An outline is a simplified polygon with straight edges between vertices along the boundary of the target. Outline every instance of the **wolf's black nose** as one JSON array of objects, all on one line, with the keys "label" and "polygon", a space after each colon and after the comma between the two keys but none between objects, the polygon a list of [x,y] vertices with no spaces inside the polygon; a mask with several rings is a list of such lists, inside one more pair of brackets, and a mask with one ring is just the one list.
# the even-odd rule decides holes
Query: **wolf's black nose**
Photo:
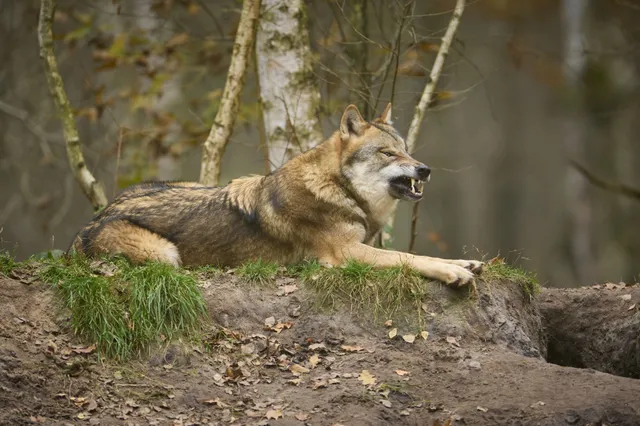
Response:
[{"label": "wolf's black nose", "polygon": [[430,168],[424,165],[419,165],[416,169],[417,174],[420,180],[425,180],[429,177],[431,172]]}]

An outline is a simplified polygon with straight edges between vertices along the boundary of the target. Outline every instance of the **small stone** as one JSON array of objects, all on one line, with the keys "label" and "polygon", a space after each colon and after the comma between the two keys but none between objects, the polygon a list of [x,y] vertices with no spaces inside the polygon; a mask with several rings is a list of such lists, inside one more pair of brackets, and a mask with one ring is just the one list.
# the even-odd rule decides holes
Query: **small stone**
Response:
[{"label": "small stone", "polygon": [[473,360],[468,363],[469,368],[470,368],[474,370],[481,370],[481,366],[480,362],[476,361],[477,360]]}]

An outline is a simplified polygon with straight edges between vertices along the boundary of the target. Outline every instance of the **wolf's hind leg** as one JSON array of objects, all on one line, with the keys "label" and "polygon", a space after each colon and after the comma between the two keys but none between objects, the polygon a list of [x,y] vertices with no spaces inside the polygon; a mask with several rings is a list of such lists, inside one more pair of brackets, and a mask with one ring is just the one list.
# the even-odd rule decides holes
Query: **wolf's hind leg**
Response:
[{"label": "wolf's hind leg", "polygon": [[179,253],[178,248],[171,242],[157,234],[124,220],[119,220],[108,222],[96,235],[91,243],[91,247],[87,251],[92,254],[106,254],[110,255],[121,254],[125,256],[134,263],[142,263],[145,261],[154,261],[167,263],[176,266],[180,266],[182,262]]}]

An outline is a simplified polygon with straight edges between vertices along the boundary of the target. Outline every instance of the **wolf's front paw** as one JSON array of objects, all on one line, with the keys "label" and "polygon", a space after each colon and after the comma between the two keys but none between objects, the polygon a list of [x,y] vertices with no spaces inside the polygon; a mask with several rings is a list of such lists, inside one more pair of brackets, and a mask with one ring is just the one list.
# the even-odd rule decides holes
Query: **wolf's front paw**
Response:
[{"label": "wolf's front paw", "polygon": [[460,287],[475,283],[474,278],[475,280],[474,274],[468,269],[462,266],[457,265],[453,264],[446,264],[443,273],[443,277],[440,279],[448,285],[455,287]]},{"label": "wolf's front paw", "polygon": [[455,265],[460,266],[470,271],[475,275],[479,275],[482,273],[485,263],[480,261],[472,260],[452,260],[449,262]]}]

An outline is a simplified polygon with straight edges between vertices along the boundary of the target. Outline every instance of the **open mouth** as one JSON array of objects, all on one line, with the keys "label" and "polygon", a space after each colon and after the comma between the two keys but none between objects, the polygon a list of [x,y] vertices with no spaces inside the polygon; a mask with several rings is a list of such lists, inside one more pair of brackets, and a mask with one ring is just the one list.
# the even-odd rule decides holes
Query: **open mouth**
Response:
[{"label": "open mouth", "polygon": [[[417,200],[421,199],[423,195],[424,181],[408,177],[400,177],[390,180],[390,186],[392,195],[397,198],[412,200]],[[427,180],[427,183],[430,179],[430,175]]]}]

